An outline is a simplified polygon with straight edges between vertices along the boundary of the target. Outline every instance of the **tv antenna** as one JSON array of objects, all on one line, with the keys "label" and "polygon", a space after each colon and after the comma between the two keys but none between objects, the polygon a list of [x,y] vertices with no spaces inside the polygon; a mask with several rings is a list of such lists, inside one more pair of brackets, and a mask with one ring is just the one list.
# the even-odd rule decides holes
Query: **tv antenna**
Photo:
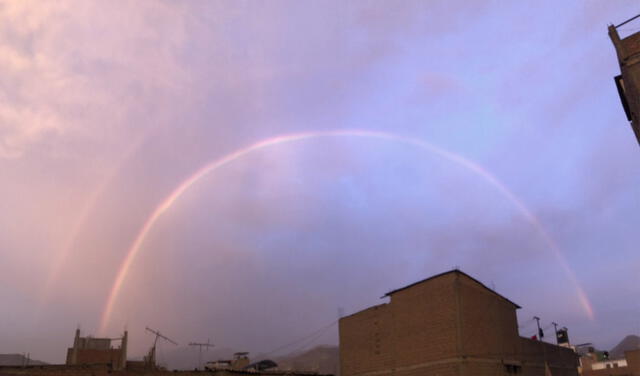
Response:
[{"label": "tv antenna", "polygon": [[158,339],[160,338],[169,342],[177,346],[178,346],[178,343],[177,343],[171,339],[161,334],[158,330],[154,330],[148,327],[145,327],[146,331],[148,331],[155,335],[155,339],[153,345],[150,350],[147,359],[148,364],[152,367],[155,366],[156,354],[156,347]]},{"label": "tv antenna", "polygon": [[538,331],[538,336],[540,341],[542,341],[543,337],[544,337],[544,333],[541,327],[540,326],[540,318],[536,316],[534,316],[533,319],[536,320]]},{"label": "tv antenna", "polygon": [[214,347],[216,345],[210,344],[210,340],[208,338],[207,343],[201,343],[191,342],[187,345],[192,346],[198,346],[199,348],[198,369],[202,364],[202,349],[204,346],[207,351],[210,347]]}]

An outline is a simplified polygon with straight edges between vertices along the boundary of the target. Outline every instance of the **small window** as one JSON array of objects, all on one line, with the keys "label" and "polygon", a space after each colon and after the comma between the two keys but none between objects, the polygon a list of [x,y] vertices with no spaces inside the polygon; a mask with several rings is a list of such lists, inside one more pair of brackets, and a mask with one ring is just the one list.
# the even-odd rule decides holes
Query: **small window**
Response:
[{"label": "small window", "polygon": [[522,367],[518,365],[506,364],[504,366],[507,374],[520,374],[522,370]]}]

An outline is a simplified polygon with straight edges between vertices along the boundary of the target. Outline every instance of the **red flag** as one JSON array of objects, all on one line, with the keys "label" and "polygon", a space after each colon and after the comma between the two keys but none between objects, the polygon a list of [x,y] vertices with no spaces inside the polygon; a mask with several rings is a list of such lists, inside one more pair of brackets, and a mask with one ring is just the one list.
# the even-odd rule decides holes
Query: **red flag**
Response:
[{"label": "red flag", "polygon": [[537,340],[537,338],[538,340],[537,335],[534,335],[530,338],[533,340]]}]

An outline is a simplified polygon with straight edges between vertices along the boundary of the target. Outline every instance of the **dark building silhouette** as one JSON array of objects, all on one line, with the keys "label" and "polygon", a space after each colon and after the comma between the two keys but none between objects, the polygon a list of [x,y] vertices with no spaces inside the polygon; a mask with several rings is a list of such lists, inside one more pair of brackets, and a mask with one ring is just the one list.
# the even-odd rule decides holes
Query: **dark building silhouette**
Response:
[{"label": "dark building silhouette", "polygon": [[591,352],[582,357],[581,358],[583,376],[640,376],[640,349],[637,350],[625,351],[623,358],[611,359],[598,359],[595,353]]},{"label": "dark building silhouette", "polygon": [[73,347],[67,349],[66,365],[107,365],[114,370],[122,370],[126,368],[127,364],[127,350],[128,334],[126,330],[123,336],[120,340],[121,342],[120,347],[116,348],[111,346],[112,338],[94,338],[89,336],[85,337],[80,337],[80,330],[76,329]]}]

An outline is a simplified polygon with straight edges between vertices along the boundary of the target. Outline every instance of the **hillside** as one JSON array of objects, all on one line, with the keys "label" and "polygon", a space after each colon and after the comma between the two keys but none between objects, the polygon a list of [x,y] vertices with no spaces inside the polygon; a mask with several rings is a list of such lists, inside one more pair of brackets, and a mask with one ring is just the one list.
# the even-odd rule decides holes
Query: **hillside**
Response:
[{"label": "hillside", "polygon": [[328,374],[339,375],[339,347],[325,345],[315,347],[307,351],[299,353],[294,353],[280,357],[274,358],[280,369],[317,372],[321,374]]},{"label": "hillside", "polygon": [[640,349],[640,337],[636,335],[628,335],[617,345],[611,350],[610,349],[609,355],[611,359],[619,359],[624,358],[624,352],[631,350]]}]

